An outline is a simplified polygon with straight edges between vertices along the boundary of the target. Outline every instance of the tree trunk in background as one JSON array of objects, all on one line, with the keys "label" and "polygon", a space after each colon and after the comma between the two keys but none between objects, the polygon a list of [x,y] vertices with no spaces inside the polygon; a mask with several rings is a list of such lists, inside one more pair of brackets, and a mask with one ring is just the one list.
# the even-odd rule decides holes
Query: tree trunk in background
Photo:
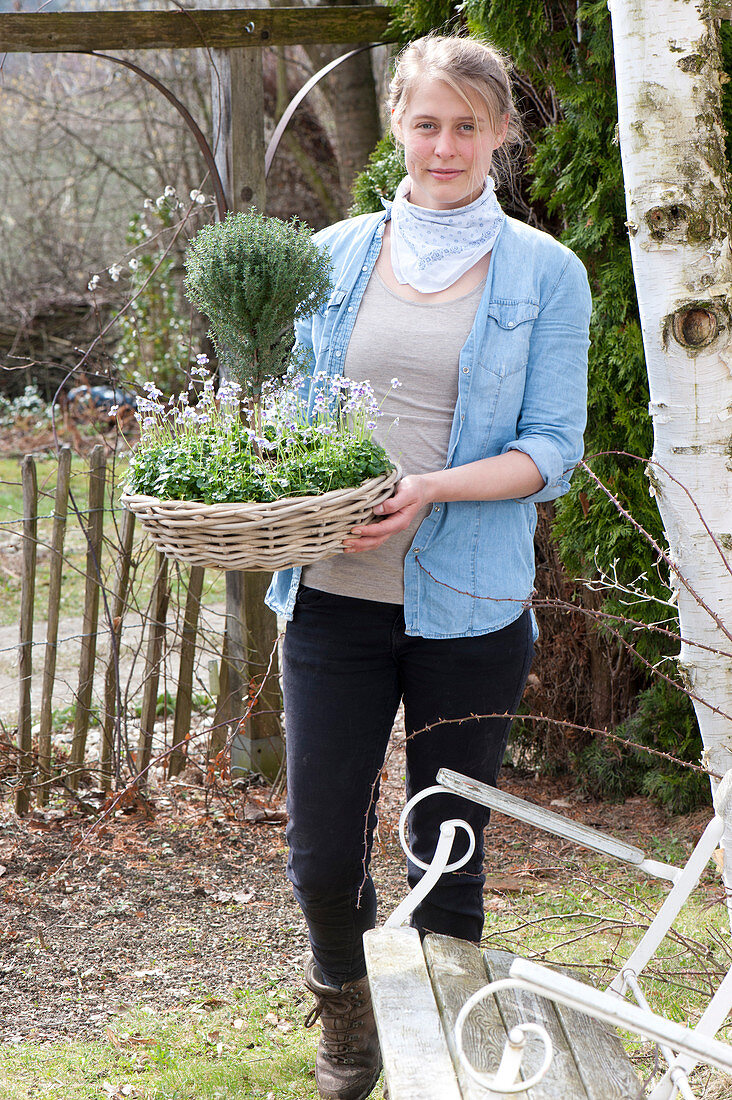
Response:
[{"label": "tree trunk in background", "polygon": [[[365,51],[345,62],[324,79],[321,85],[332,109],[334,134],[344,209],[349,206],[351,186],[356,175],[362,170],[381,135],[381,125],[370,51]],[[317,70],[361,43],[343,45],[304,47],[314,66]],[[317,6],[341,5],[343,0],[316,0]]]},{"label": "tree trunk in background", "polygon": [[[235,735],[232,743],[231,766],[233,776],[248,771],[259,772],[271,781],[278,775],[284,755],[280,717],[281,703],[278,676],[276,615],[262,604],[271,574],[253,572],[231,571],[226,573],[226,632],[228,655],[228,698],[218,712],[219,720],[230,720]],[[246,49],[214,51],[218,71],[212,74],[212,92],[215,156],[231,211],[241,211],[252,207],[265,211],[266,189],[264,170],[264,127],[262,50]],[[241,718],[249,708],[252,685],[259,687],[268,671],[267,684],[260,692],[257,705],[244,723]]]},{"label": "tree trunk in background", "polygon": [[[708,705],[694,702],[704,744],[704,763],[720,775],[732,766],[732,573],[729,563],[732,525],[732,476],[730,472],[732,413],[729,294],[732,271],[728,239],[730,212],[724,133],[721,123],[721,66],[716,25],[688,0],[610,0],[619,106],[619,128],[631,248],[650,387],[655,461],[684,486],[688,494],[655,464],[648,471],[670,547],[683,638],[723,651],[716,653],[685,643],[681,648],[680,665],[686,685]],[[726,837],[726,881],[732,886],[732,837]]]}]

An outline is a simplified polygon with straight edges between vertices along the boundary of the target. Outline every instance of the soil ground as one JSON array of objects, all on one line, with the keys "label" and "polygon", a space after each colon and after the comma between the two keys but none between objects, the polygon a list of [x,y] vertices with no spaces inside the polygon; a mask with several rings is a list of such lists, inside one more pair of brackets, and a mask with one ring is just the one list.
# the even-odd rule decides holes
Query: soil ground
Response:
[{"label": "soil ground", "polygon": [[[298,990],[307,943],[303,922],[286,880],[285,812],[281,801],[265,788],[205,790],[201,771],[190,765],[179,781],[167,782],[99,820],[92,793],[80,792],[84,807],[71,802],[18,819],[7,802],[0,806],[0,1041],[49,1040],[64,1036],[99,1037],[110,1017],[137,1002],[162,1010],[187,1002],[224,998],[232,988],[262,988],[278,982]],[[637,842],[668,831],[669,815],[640,797],[616,806],[579,799],[566,781],[546,781],[508,767],[502,774],[501,787]],[[562,841],[537,839],[527,827],[496,817],[487,846],[487,906],[500,909],[522,883],[561,876]],[[403,803],[403,750],[397,744],[388,759],[380,804],[380,828],[372,867],[379,894],[382,921],[405,893],[403,862],[397,835],[398,814]],[[708,813],[673,819],[673,835],[692,844],[701,831]]]}]

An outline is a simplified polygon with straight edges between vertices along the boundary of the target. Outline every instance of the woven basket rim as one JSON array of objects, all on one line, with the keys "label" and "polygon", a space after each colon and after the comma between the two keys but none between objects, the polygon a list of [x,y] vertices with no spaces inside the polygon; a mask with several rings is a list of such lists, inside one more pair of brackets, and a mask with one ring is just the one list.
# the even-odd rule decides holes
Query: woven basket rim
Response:
[{"label": "woven basket rim", "polygon": [[401,466],[396,464],[391,471],[366,480],[355,486],[341,489],[330,490],[326,493],[277,498],[273,501],[245,501],[219,502],[208,504],[203,501],[180,500],[164,498],[142,494],[123,492],[120,499],[124,506],[133,505],[142,506],[148,503],[155,506],[163,506],[172,510],[181,511],[204,508],[213,512],[222,512],[234,509],[247,509],[258,510],[300,504],[306,509],[314,502],[326,502],[340,498],[345,501],[355,494],[361,494],[392,478],[397,481],[401,475]]}]

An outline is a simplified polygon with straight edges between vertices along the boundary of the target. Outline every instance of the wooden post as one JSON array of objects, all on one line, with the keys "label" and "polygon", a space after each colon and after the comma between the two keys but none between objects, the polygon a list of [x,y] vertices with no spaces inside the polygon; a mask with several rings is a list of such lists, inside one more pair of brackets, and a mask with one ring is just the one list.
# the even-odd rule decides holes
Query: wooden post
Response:
[{"label": "wooden post", "polygon": [[205,570],[198,566],[192,566],[190,571],[181,640],[180,659],[172,739],[173,751],[170,758],[169,776],[177,776],[182,769],[185,759],[185,754],[182,747],[190,730],[193,675],[195,659],[195,646],[201,596]]},{"label": "wooden post", "polygon": [[93,448],[90,458],[88,502],[88,518],[85,532],[87,541],[85,595],[79,675],[70,766],[66,781],[70,788],[77,789],[79,773],[83,765],[87,737],[90,721],[97,634],[101,579],[101,556],[103,528],[106,458],[104,445],[100,444]]},{"label": "wooden post", "polygon": [[213,725],[211,732],[208,749],[208,761],[212,761],[225,745],[228,737],[231,710],[230,687],[230,677],[231,665],[229,660],[228,635],[224,633],[221,659],[218,678],[217,700]]},{"label": "wooden post", "polygon": [[278,644],[276,615],[263,603],[271,574],[251,571],[246,574],[247,586],[246,592],[250,648],[248,658],[250,696],[256,696],[248,721],[248,729],[238,732],[232,745],[232,774],[234,778],[243,771],[255,771],[272,780],[277,776],[284,759],[284,746],[281,723],[282,701],[279,679]]},{"label": "wooden post", "polygon": [[159,551],[156,555],[157,561],[156,574],[151,597],[151,613],[146,654],[143,695],[136,765],[137,775],[142,777],[142,784],[146,782],[145,771],[150,762],[153,736],[157,707],[159,676],[166,626],[166,619],[169,595],[168,580],[168,559]]},{"label": "wooden post", "polygon": [[71,463],[71,448],[66,444],[59,452],[54,507],[54,520],[52,529],[46,640],[39,728],[39,774],[38,805],[43,806],[47,802],[51,768],[52,696],[55,677],[64,542],[66,529]]},{"label": "wooden post", "polygon": [[34,459],[28,454],[22,463],[23,519],[23,547],[19,649],[19,699],[18,722],[19,778],[15,802],[16,813],[22,815],[28,811],[30,803],[30,791],[33,773],[31,711],[32,654],[37,536],[37,477]]},{"label": "wooden post", "polygon": [[[253,206],[264,212],[266,197],[264,166],[264,125],[262,49],[213,50],[216,69],[212,76],[213,142],[217,164],[231,210],[238,211]],[[277,636],[276,616],[263,605],[263,595],[269,583],[270,574],[230,572],[226,576],[226,634],[228,645],[228,716],[236,723],[246,712],[250,682],[257,679],[267,667]],[[276,662],[272,670],[272,688],[267,687],[268,715],[262,706],[236,735],[232,744],[232,773],[255,770],[272,779],[277,775],[283,755]]]},{"label": "wooden post", "polygon": [[119,690],[119,651],[130,575],[132,547],[135,525],[135,514],[125,509],[122,514],[119,555],[117,562],[115,579],[110,606],[111,621],[110,628],[110,651],[105,676],[101,757],[101,781],[103,789],[110,790],[112,777],[112,761],[116,758],[117,772],[119,769],[119,751],[115,758],[114,749],[115,720],[117,716],[117,701]]}]

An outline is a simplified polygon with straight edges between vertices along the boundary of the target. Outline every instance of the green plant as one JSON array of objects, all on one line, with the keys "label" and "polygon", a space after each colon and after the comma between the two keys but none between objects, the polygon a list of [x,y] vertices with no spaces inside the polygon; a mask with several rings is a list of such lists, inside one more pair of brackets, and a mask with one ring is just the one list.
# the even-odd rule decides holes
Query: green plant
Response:
[{"label": "green plant", "polygon": [[26,386],[23,394],[11,400],[0,394],[0,427],[17,427],[29,422],[37,425],[39,421],[48,422],[51,418],[50,406],[43,398],[36,384]]},{"label": "green plant", "polygon": [[[127,490],[166,499],[203,501],[208,504],[244,501],[270,502],[283,497],[313,495],[354,486],[394,469],[386,451],[370,438],[379,412],[370,385],[338,377],[326,382],[321,375],[314,379],[315,396],[301,378],[293,375],[288,386],[266,386],[256,427],[241,415],[238,383],[225,382],[215,395],[213,379],[206,376],[198,405],[190,406],[187,391],[165,404],[155,386],[148,386],[148,397],[137,403],[141,427],[141,440],[130,460]],[[205,366],[195,370],[206,374]]]},{"label": "green plant", "polygon": [[242,389],[242,398],[256,408],[262,399],[264,382],[281,377],[289,367],[294,340],[293,325],[298,318],[312,314],[324,305],[331,288],[331,265],[328,255],[312,243],[310,229],[296,220],[287,223],[253,212],[227,215],[223,221],[203,228],[189,246],[185,258],[186,274],[185,287],[190,300],[211,320],[210,335],[221,363]]},{"label": "green plant", "polygon": [[388,133],[379,142],[371,154],[364,170],[356,176],[352,190],[352,204],[350,212],[352,216],[365,213],[376,212],[382,209],[382,199],[393,199],[397,186],[404,177],[406,172],[403,156],[396,146],[392,134]]},{"label": "green plant", "polygon": [[[126,241],[133,254],[127,262],[131,300],[119,319],[120,338],[115,350],[114,363],[123,383],[139,389],[147,378],[168,390],[173,389],[188,372],[191,358],[191,333],[189,320],[183,316],[180,289],[180,256],[174,251],[166,251],[165,238],[171,227],[177,200],[172,196],[163,195],[158,205],[147,199],[145,212],[134,214],[129,223]],[[121,265],[111,271],[119,278]]]}]

